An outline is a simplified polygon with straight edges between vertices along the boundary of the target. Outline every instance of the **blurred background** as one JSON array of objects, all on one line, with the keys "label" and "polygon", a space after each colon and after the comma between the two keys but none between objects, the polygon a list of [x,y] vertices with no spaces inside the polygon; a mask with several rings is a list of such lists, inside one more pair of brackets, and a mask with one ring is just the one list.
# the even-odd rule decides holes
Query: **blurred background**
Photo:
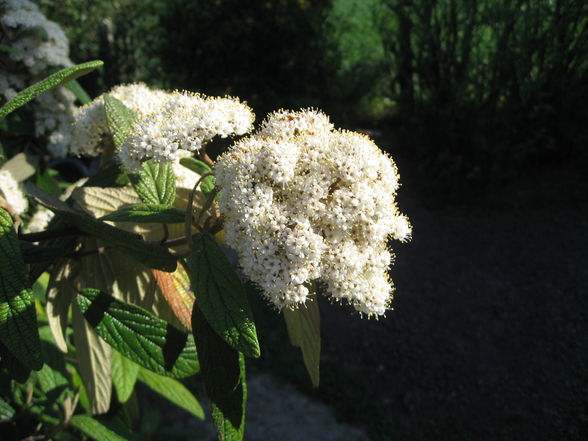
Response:
[{"label": "blurred background", "polygon": [[93,97],[122,82],[143,81],[149,85],[169,89],[186,89],[212,95],[235,94],[249,103],[261,121],[267,112],[281,108],[318,107],[330,115],[337,126],[370,134],[398,163],[402,184],[398,204],[415,225],[413,242],[393,246],[398,260],[390,272],[397,288],[393,311],[379,321],[361,319],[347,309],[321,301],[323,325],[322,386],[312,391],[298,352],[283,345],[287,338],[281,318],[260,301],[255,306],[263,328],[265,356],[252,370],[271,372],[332,409],[338,419],[361,428],[370,440],[588,440],[588,137],[588,2],[584,0],[125,0],[47,0],[39,2],[47,16],[61,25],[70,39],[72,60],[76,63],[98,58],[107,63],[102,74],[84,77],[79,81]]}]

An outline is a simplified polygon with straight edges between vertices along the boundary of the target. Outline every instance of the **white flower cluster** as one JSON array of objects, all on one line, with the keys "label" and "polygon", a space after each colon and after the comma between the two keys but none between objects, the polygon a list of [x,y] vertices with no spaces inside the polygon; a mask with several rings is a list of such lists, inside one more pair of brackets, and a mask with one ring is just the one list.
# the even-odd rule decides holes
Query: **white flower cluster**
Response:
[{"label": "white flower cluster", "polygon": [[221,156],[216,165],[217,183],[222,190],[218,203],[225,218],[226,243],[237,250],[244,274],[261,287],[268,299],[278,307],[294,308],[306,301],[313,281],[323,282],[330,296],[337,300],[348,300],[359,312],[371,315],[383,315],[389,306],[393,289],[387,271],[392,256],[387,248],[387,240],[392,237],[403,241],[410,239],[411,227],[407,218],[399,213],[395,201],[395,193],[398,187],[398,175],[394,163],[368,138],[357,133],[334,130],[327,116],[313,109],[299,112],[280,111],[270,115],[257,133],[235,144],[231,150]]},{"label": "white flower cluster", "polygon": [[20,185],[13,176],[9,170],[0,170],[0,194],[18,215],[25,213],[28,207],[28,201]]},{"label": "white flower cluster", "polygon": [[[78,108],[75,113],[75,121],[70,151],[73,155],[96,156],[101,152],[101,146],[105,136],[108,132],[104,103],[103,94],[86,105]],[[168,95],[165,91],[150,89],[143,83],[118,85],[107,94],[120,100],[129,108],[136,113],[139,118],[143,118],[161,108]]]},{"label": "white flower cluster", "polygon": [[50,222],[54,217],[54,213],[45,207],[41,205],[39,205],[30,220],[26,228],[25,233],[34,233],[44,231],[48,226]]},{"label": "white flower cluster", "polygon": [[227,98],[208,97],[187,92],[174,92],[168,94],[161,108],[138,121],[132,134],[124,141],[119,154],[122,163],[130,170],[137,168],[143,160],[152,159],[157,162],[172,162],[179,158],[180,151],[185,150],[193,152],[197,151],[206,143],[216,136],[226,137],[232,135],[241,135],[246,133],[251,129],[254,118],[253,112],[245,103],[241,103],[237,98]]},{"label": "white flower cluster", "polygon": [[[6,55],[11,63],[4,63],[0,68],[0,90],[6,100],[12,99],[18,91],[39,81],[45,77],[48,69],[69,67],[73,64],[69,57],[69,42],[61,28],[55,23],[46,18],[35,4],[27,0],[6,0],[0,4],[1,22],[9,32],[1,43],[8,45],[11,49]],[[48,150],[55,157],[65,156],[71,135],[75,96],[68,90],[61,88],[49,90],[34,101],[35,132],[36,136],[48,136]]]},{"label": "white flower cluster", "polygon": [[[137,114],[138,119],[133,132],[124,142],[118,154],[120,161],[130,170],[136,169],[144,160],[152,159],[158,162],[176,162],[182,156],[181,151],[198,151],[206,143],[216,136],[242,135],[251,130],[254,117],[253,113],[249,107],[235,98],[227,97],[223,98],[211,97],[185,92],[168,92],[149,88],[142,83],[117,86],[108,93],[118,99]],[[99,153],[104,137],[108,131],[102,95],[85,106],[78,109],[73,132],[73,139],[70,151],[74,154],[95,155]]]}]

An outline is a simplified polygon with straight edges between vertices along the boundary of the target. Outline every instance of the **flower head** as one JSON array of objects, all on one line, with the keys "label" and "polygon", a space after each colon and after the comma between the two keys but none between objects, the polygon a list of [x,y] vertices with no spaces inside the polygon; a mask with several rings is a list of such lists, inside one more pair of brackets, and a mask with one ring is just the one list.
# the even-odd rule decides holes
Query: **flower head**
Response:
[{"label": "flower head", "polygon": [[0,194],[18,215],[22,215],[28,208],[28,201],[20,185],[13,176],[9,170],[0,170]]},{"label": "flower head", "polygon": [[[94,156],[100,154],[100,148],[105,136],[109,133],[108,130],[104,105],[104,95],[101,95],[86,105],[76,109],[74,126],[70,152],[75,155]],[[140,118],[144,117],[159,110],[169,95],[163,91],[149,88],[143,83],[117,85],[108,94],[120,100]]]},{"label": "flower head", "polygon": [[241,135],[247,133],[251,128],[254,118],[252,111],[247,105],[234,98],[224,98],[208,97],[187,92],[175,92],[167,95],[161,107],[138,121],[132,134],[124,141],[119,154],[122,163],[131,170],[139,166],[142,161],[151,159],[157,162],[172,162],[179,158],[181,149],[192,152],[199,151],[202,146],[216,136],[225,137],[232,135]]},{"label": "flower head", "polygon": [[268,299],[279,307],[295,307],[307,300],[310,283],[317,281],[324,283],[331,298],[348,300],[358,311],[371,315],[383,315],[389,305],[393,288],[386,272],[392,256],[387,248],[387,239],[409,240],[411,228],[407,218],[399,213],[395,201],[395,193],[398,187],[398,174],[393,161],[368,138],[357,133],[334,130],[327,116],[315,110],[306,110],[299,112],[280,111],[270,115],[257,133],[237,143],[231,150],[220,157],[216,165],[217,184],[223,189],[218,203],[225,217],[226,242],[238,251],[243,272],[261,287]]},{"label": "flower head", "polygon": [[[69,43],[65,34],[58,24],[47,19],[33,2],[26,0],[6,0],[1,4],[1,23],[13,33],[13,37],[6,41],[11,50],[5,55],[13,62],[0,65],[0,92],[6,100],[11,99],[22,89],[43,79],[48,69],[68,67],[74,65],[69,58]],[[54,88],[41,95],[31,104],[34,108],[35,136],[47,136],[47,148],[54,157],[61,157],[66,155],[71,135],[75,97],[73,93],[63,88]]]}]

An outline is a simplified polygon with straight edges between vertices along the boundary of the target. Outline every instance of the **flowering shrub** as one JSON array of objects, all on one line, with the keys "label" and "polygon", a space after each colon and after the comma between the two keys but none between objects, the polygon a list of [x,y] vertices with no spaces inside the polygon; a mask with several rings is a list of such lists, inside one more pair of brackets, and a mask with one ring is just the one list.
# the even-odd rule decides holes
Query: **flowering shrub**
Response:
[{"label": "flowering shrub", "polygon": [[[2,55],[3,61],[0,65],[0,90],[3,95],[0,99],[9,100],[16,96],[17,91],[40,80],[53,70],[74,65],[69,58],[69,42],[59,25],[47,19],[39,10],[38,6],[28,0],[7,0],[0,5],[0,20],[3,26],[3,32],[0,42],[3,48]],[[35,137],[46,137],[48,151],[55,157],[62,157],[66,155],[71,135],[72,116],[75,108],[74,103],[76,97],[70,90],[58,88],[46,92],[33,103],[34,113]]]},{"label": "flowering shrub", "polygon": [[[396,209],[395,196],[399,180],[395,164],[367,136],[335,129],[326,115],[316,110],[272,112],[252,135],[238,140],[214,162],[205,149],[214,137],[240,137],[253,131],[253,111],[239,99],[154,90],[140,84],[120,85],[75,111],[68,152],[72,155],[101,156],[101,166],[95,174],[75,183],[56,196],[26,182],[27,196],[39,207],[32,217],[27,212],[27,202],[22,183],[35,171],[23,154],[14,156],[0,170],[0,279],[8,282],[0,284],[0,367],[3,377],[11,380],[12,395],[2,393],[0,404],[4,420],[13,421],[17,409],[26,409],[43,422],[30,436],[57,437],[67,425],[96,440],[120,439],[133,425],[115,429],[92,415],[130,411],[135,381],[140,381],[198,417],[205,418],[202,408],[190,391],[176,379],[199,374],[212,404],[212,415],[220,440],[243,440],[246,402],[245,359],[261,356],[256,328],[241,277],[226,255],[229,247],[237,251],[239,268],[283,314],[293,344],[300,347],[313,384],[319,385],[320,319],[316,295],[322,292],[335,301],[347,301],[364,316],[382,316],[390,306],[393,287],[386,271],[391,261],[388,239],[408,240],[412,231],[407,218]],[[23,91],[0,109],[0,118],[41,94],[101,65],[91,61],[57,73]],[[26,397],[29,385],[39,393]],[[43,295],[35,301],[33,290]]]}]

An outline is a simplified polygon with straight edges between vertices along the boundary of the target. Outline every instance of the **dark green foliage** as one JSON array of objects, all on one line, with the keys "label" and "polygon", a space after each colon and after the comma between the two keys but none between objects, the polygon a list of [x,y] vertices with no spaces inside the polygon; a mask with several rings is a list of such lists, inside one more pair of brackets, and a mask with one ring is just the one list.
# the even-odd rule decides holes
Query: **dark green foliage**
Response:
[{"label": "dark green foliage", "polygon": [[190,376],[198,372],[198,362],[193,341],[188,335],[139,307],[125,303],[96,289],[83,289],[77,299],[78,305],[85,318],[95,330],[100,337],[123,355],[138,364],[161,375],[168,375],[181,378]]},{"label": "dark green foliage", "polygon": [[245,405],[247,397],[247,390],[245,380],[245,357],[225,343],[208,323],[200,308],[195,304],[192,316],[192,322],[195,342],[197,347],[203,380],[207,394],[212,402],[213,421],[219,432],[219,441],[238,441],[243,439],[245,420]]},{"label": "dark green foliage", "polygon": [[244,287],[241,281],[222,250],[209,233],[203,233],[193,241],[190,265],[190,282],[198,303],[198,308],[212,328],[230,347],[250,357],[256,358],[260,356],[260,352],[255,325]]},{"label": "dark green foliage", "polygon": [[95,60],[61,70],[53,74],[39,82],[21,91],[12,99],[0,108],[0,119],[4,117],[46,91],[57,87],[86,74],[103,65],[103,61]]},{"label": "dark green foliage", "polygon": [[0,207],[0,341],[17,360],[27,368],[37,370],[43,366],[38,329],[33,297],[31,287],[27,277],[25,265],[21,253],[16,234],[13,228],[13,221],[9,213]]},{"label": "dark green foliage", "polygon": [[443,0],[404,2],[397,0],[387,0],[385,12],[381,12],[383,33],[386,38],[392,82],[392,95],[398,102],[398,121],[409,130],[406,139],[417,147],[418,159],[427,172],[450,183],[506,177],[537,164],[566,160],[583,152],[588,138],[585,122],[588,117],[588,86],[585,80],[588,73],[588,3],[576,0],[522,0],[513,2],[504,0]]}]

